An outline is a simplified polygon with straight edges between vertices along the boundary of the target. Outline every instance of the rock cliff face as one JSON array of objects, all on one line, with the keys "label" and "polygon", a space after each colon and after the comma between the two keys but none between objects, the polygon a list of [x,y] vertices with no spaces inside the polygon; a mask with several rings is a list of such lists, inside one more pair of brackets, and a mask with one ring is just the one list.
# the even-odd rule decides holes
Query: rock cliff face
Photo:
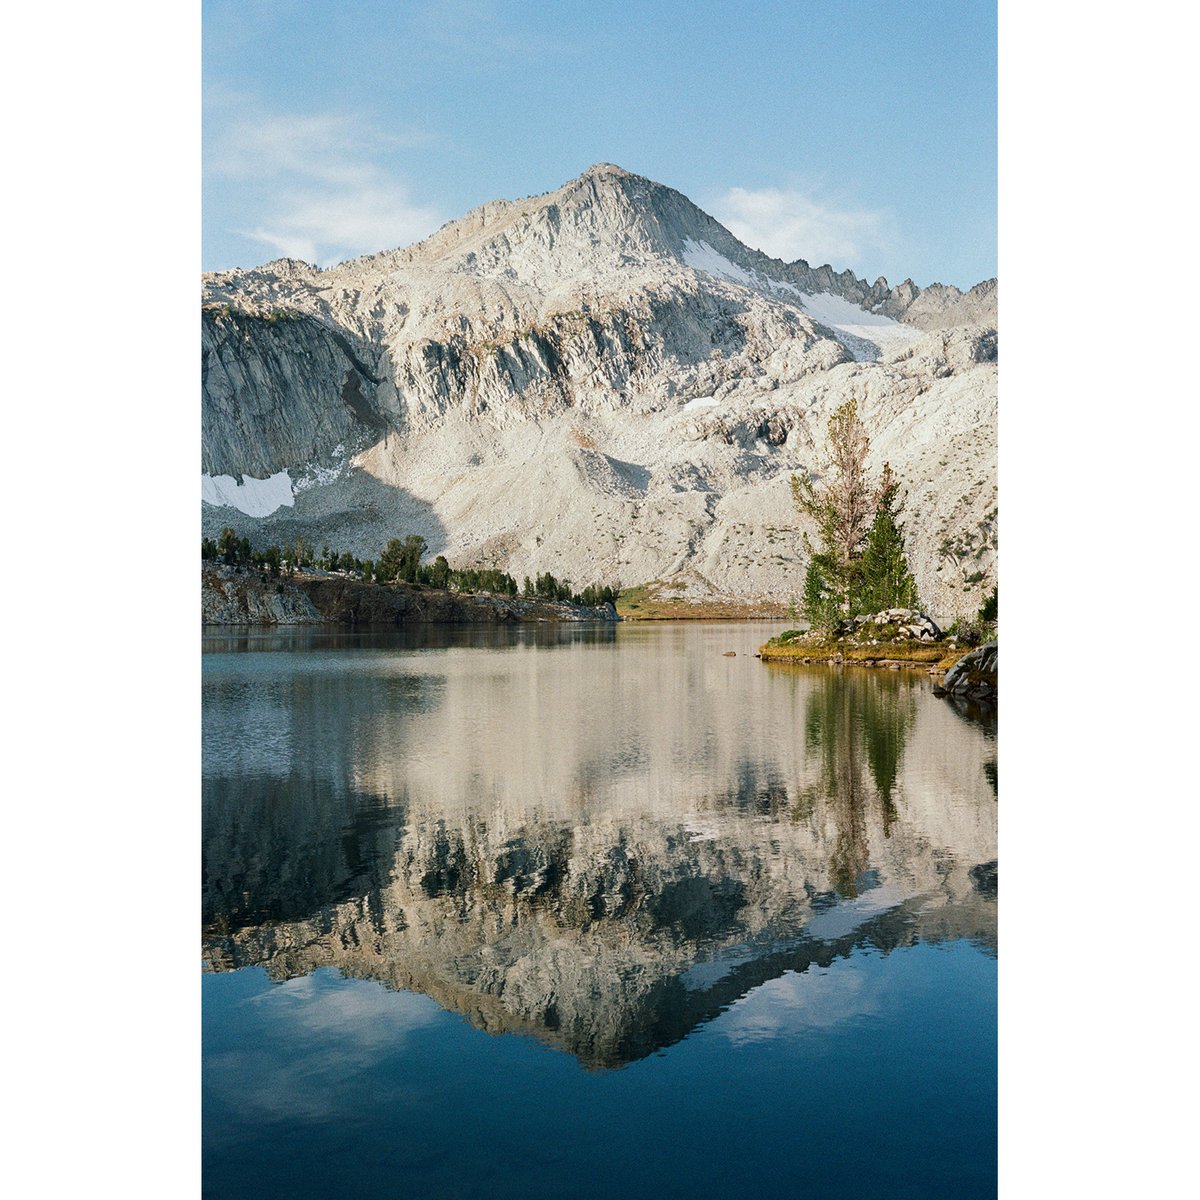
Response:
[{"label": "rock cliff face", "polygon": [[969,325],[995,330],[998,322],[997,303],[997,280],[980,282],[965,293],[952,286],[935,284],[925,289],[919,289],[909,281],[891,290],[875,310],[926,331]]},{"label": "rock cliff face", "polygon": [[388,428],[388,418],[375,407],[378,381],[348,338],[311,317],[295,313],[258,313],[225,305],[205,305],[202,311],[203,470],[207,474],[270,476],[283,467],[319,459],[340,444],[354,443]]},{"label": "rock cliff face", "polygon": [[272,580],[255,569],[209,566],[202,570],[202,624],[207,625],[336,625],[485,624],[535,622],[615,621],[618,617],[612,605],[589,608],[554,601],[485,595],[460,594],[434,589],[416,589],[403,584],[378,585],[335,576],[298,575],[291,579]]},{"label": "rock cliff face", "polygon": [[206,625],[240,625],[244,624],[297,625],[321,623],[321,615],[303,591],[285,582],[268,582],[256,571],[239,571],[233,567],[206,567],[202,569],[201,588],[202,623]]},{"label": "rock cliff face", "polygon": [[[702,593],[782,597],[799,592],[804,563],[786,477],[819,464],[826,420],[837,403],[855,397],[871,432],[876,470],[888,459],[908,492],[905,510],[918,581],[940,615],[974,605],[995,561],[996,281],[969,290],[867,281],[802,261],[786,264],[746,247],[677,191],[602,163],[546,196],[488,203],[419,244],[320,270],[290,259],[204,277],[204,473],[255,479],[287,472],[294,503],[258,517],[231,484],[203,514],[206,533],[227,524],[263,543],[299,533],[370,557],[396,533],[418,532],[455,563],[626,584],[680,577]],[[947,551],[970,539],[965,555]]]}]

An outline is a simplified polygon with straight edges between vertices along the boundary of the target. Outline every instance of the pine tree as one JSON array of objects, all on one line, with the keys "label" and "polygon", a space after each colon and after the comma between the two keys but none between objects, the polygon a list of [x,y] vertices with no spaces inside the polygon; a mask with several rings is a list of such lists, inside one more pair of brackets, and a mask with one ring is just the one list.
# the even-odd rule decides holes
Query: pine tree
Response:
[{"label": "pine tree", "polygon": [[860,555],[863,542],[876,507],[877,494],[866,479],[865,464],[869,449],[869,438],[857,412],[856,401],[850,400],[838,408],[831,417],[828,428],[830,467],[828,483],[819,488],[812,475],[791,477],[793,498],[798,511],[811,517],[816,523],[823,554],[828,555],[839,573],[848,573],[851,563]]},{"label": "pine tree", "polygon": [[998,585],[994,585],[990,594],[986,597],[983,605],[978,612],[978,617],[981,622],[987,624],[995,624],[998,620]]},{"label": "pine tree", "polygon": [[238,563],[240,551],[240,543],[234,530],[228,526],[221,530],[217,544],[217,551],[224,563],[231,566]]},{"label": "pine tree", "polygon": [[389,540],[376,566],[376,578],[384,582],[398,579],[411,583],[417,582],[420,574],[420,560],[426,549],[425,539],[419,535],[409,534],[402,543],[397,537]]},{"label": "pine tree", "polygon": [[896,607],[916,608],[919,604],[916,586],[904,552],[903,538],[897,522],[899,483],[886,463],[878,487],[870,485],[865,466],[869,448],[868,436],[852,399],[838,408],[830,419],[828,431],[829,465],[826,482],[819,486],[813,476],[792,476],[791,484],[796,510],[814,521],[820,546],[815,550],[806,533],[803,540],[809,559],[802,600],[802,613],[812,626],[830,633],[842,617]]},{"label": "pine tree", "polygon": [[446,589],[449,584],[451,570],[447,559],[442,555],[438,555],[435,559],[430,572],[430,581],[433,588]]},{"label": "pine tree", "polygon": [[896,520],[899,485],[888,464],[885,464],[879,487],[875,517],[869,532],[859,567],[860,578],[857,605],[860,611],[870,613],[892,608],[917,608],[919,603],[916,585],[905,554],[903,537]]},{"label": "pine tree", "polygon": [[820,486],[813,475],[791,476],[793,498],[797,511],[815,521],[820,548],[815,551],[806,533],[803,541],[811,563],[805,584],[804,614],[815,627],[829,631],[841,616],[859,610],[861,575],[859,562],[877,499],[877,490],[870,486],[865,469],[870,440],[857,413],[856,401],[850,399],[833,413],[828,426],[829,480]]},{"label": "pine tree", "polygon": [[801,614],[812,628],[828,633],[832,631],[840,616],[841,604],[838,592],[830,586],[827,576],[831,565],[826,555],[811,554],[806,572],[801,599]]}]

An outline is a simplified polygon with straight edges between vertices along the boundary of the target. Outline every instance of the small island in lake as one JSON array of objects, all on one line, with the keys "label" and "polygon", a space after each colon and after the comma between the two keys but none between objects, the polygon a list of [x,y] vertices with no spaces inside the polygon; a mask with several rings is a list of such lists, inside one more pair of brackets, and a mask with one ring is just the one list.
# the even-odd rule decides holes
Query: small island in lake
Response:
[{"label": "small island in lake", "polygon": [[942,685],[935,688],[935,694],[963,696],[978,701],[995,702],[998,690],[998,654],[995,612],[996,594],[995,590],[975,622],[958,622],[944,633],[929,616],[914,610],[896,609],[847,619],[831,634],[815,629],[807,631],[787,630],[760,647],[759,658],[770,662],[864,666],[894,669],[925,668],[930,675],[945,675]]},{"label": "small island in lake", "polygon": [[891,667],[923,667],[935,675],[949,673],[941,692],[994,702],[997,692],[997,654],[998,590],[995,586],[973,619],[956,619],[945,632],[921,607],[898,519],[900,485],[886,462],[877,483],[872,486],[865,467],[871,443],[852,399],[832,415],[828,429],[828,461],[822,472],[791,477],[795,509],[814,524],[821,545],[815,548],[804,533],[808,562],[800,611],[809,628],[786,630],[760,647],[759,656],[766,661]]}]

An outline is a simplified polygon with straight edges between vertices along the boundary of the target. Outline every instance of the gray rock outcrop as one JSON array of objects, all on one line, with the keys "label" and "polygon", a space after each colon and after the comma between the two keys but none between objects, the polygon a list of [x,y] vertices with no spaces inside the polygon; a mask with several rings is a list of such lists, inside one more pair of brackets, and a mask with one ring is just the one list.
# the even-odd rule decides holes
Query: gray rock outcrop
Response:
[{"label": "gray rock outcrop", "polygon": [[376,409],[377,377],[345,337],[313,317],[280,309],[263,313],[215,304],[202,308],[202,456],[204,473],[267,477],[283,467],[320,459],[340,445],[362,447],[388,427],[388,416]]},{"label": "gray rock outcrop", "polygon": [[441,589],[417,588],[401,583],[382,585],[330,573],[297,575],[291,578],[273,579],[254,568],[207,565],[202,569],[202,623],[207,626],[234,625],[290,625],[381,626],[386,625],[614,621],[619,619],[612,603],[592,607],[557,601],[487,594],[456,593]]},{"label": "gray rock outcrop", "polygon": [[916,640],[932,642],[942,640],[942,631],[931,617],[915,609],[893,608],[873,614],[859,615],[849,619],[837,630],[838,635],[854,636],[860,639],[875,637],[885,637],[891,640]]},{"label": "gray rock outcrop", "polygon": [[998,695],[998,643],[989,642],[971,651],[956,662],[947,673],[937,693],[964,698],[979,702],[995,703]]},{"label": "gray rock outcrop", "polygon": [[202,570],[201,589],[202,623],[206,625],[299,625],[320,623],[322,618],[316,607],[300,589],[282,580],[268,581],[257,570],[240,570],[236,567],[206,565]]}]

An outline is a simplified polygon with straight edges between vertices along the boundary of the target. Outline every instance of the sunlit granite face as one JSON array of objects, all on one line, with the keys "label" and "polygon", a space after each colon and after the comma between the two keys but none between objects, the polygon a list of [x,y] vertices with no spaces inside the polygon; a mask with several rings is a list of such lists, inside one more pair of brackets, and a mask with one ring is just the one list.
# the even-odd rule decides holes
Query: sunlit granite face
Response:
[{"label": "sunlit granite face", "polygon": [[965,939],[994,951],[996,935],[995,731],[933,697],[923,675],[766,666],[750,657],[761,627],[506,631],[383,641],[346,656],[333,642],[304,652],[219,655],[205,660],[204,960],[213,972],[259,964],[276,980],[303,976],[323,967],[426,995],[490,1032],[527,1031],[597,1067],[630,1063],[679,1040],[756,987],[830,964],[864,944],[885,951],[923,941]]}]

